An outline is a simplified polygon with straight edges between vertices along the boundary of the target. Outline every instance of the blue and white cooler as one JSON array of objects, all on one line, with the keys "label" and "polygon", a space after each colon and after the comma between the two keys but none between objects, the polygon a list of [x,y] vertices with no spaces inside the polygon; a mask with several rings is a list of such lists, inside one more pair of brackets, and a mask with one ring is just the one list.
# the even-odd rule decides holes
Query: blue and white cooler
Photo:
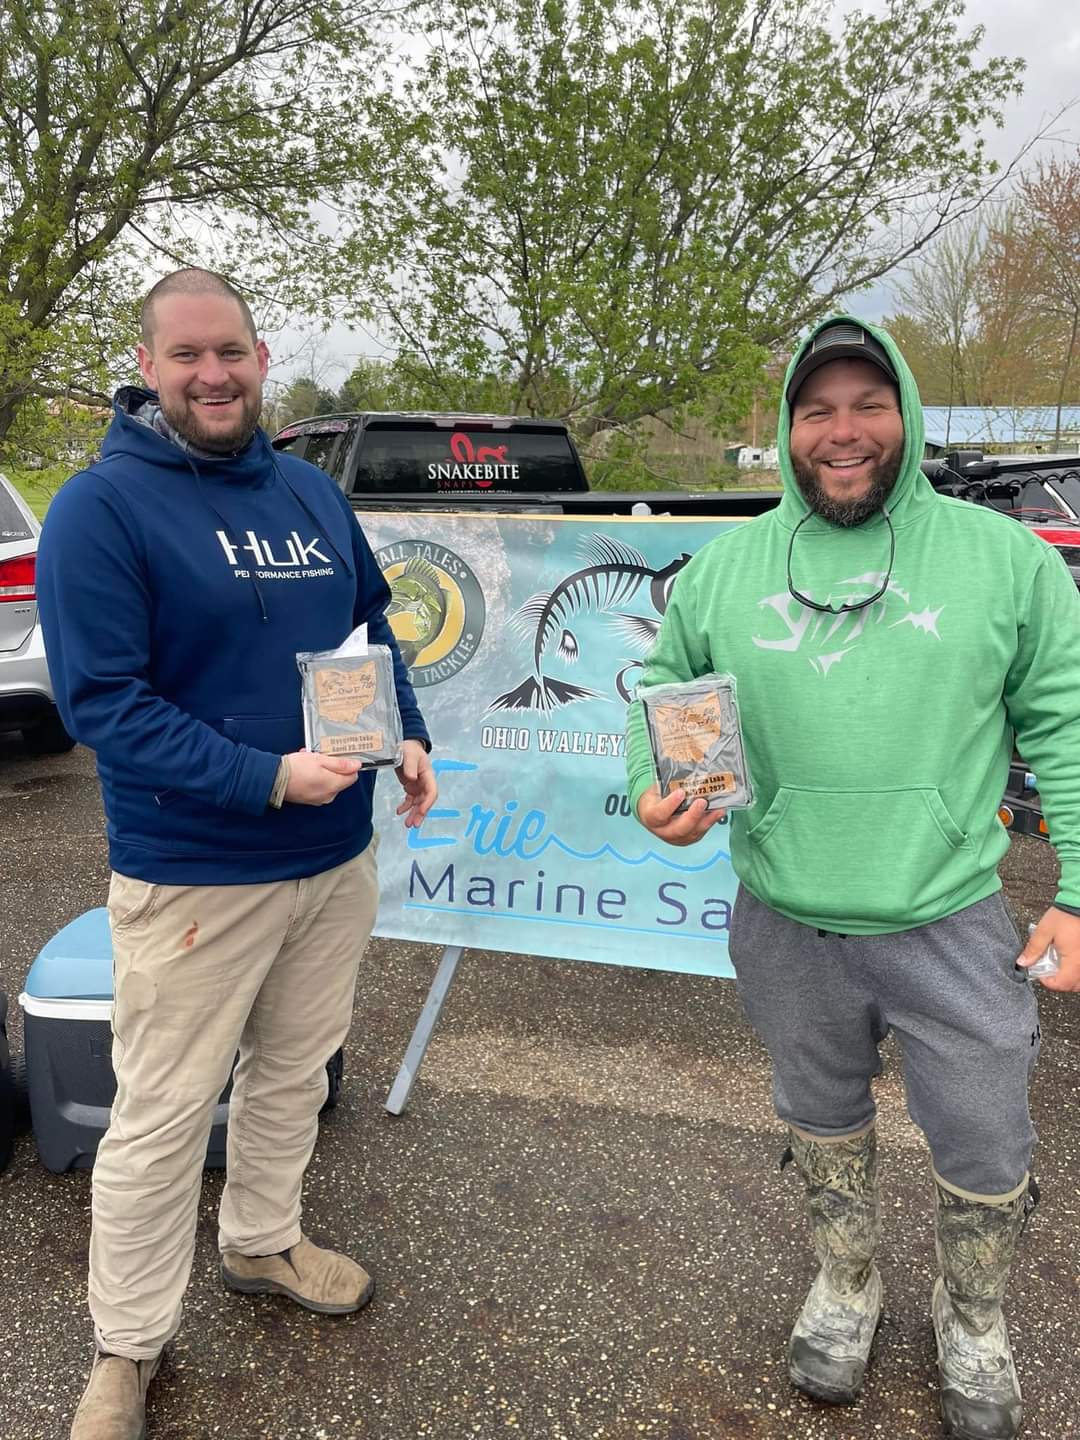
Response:
[{"label": "blue and white cooler", "polygon": [[[79,916],[50,939],[33,962],[20,1001],[24,1014],[26,1071],[33,1129],[42,1163],[53,1172],[92,1167],[100,1139],[107,1128],[116,1086],[111,1061],[111,1015],[113,992],[111,936],[106,909],[98,908]],[[217,1105],[206,1160],[207,1168],[224,1167],[228,1086]]]}]

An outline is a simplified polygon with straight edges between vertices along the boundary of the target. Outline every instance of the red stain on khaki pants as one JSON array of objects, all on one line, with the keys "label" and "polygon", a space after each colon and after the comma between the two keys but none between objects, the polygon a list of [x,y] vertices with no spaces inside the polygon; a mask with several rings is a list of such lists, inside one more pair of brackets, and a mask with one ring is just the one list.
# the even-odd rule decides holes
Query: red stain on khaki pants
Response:
[{"label": "red stain on khaki pants", "polygon": [[185,934],[182,942],[183,948],[191,948],[194,944],[198,934],[199,927],[198,922],[193,922]]}]

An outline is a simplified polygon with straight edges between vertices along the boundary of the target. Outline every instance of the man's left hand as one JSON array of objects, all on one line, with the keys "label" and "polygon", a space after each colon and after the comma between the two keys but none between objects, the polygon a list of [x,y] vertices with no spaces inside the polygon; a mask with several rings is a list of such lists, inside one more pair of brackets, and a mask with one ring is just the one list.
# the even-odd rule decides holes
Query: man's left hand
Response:
[{"label": "man's left hand", "polygon": [[1042,917],[1017,962],[1022,968],[1036,962],[1053,943],[1060,958],[1060,968],[1057,974],[1042,979],[1040,983],[1047,989],[1062,991],[1080,991],[1080,918],[1051,906]]},{"label": "man's left hand", "polygon": [[403,760],[395,771],[406,797],[396,809],[396,814],[403,817],[406,828],[419,827],[437,797],[437,783],[429,755],[420,741],[407,739],[402,744]]}]

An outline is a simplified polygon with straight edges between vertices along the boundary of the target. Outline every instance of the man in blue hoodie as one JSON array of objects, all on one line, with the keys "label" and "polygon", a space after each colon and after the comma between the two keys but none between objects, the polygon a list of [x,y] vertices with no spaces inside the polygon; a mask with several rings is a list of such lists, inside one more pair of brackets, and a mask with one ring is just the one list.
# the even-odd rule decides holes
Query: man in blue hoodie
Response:
[{"label": "man in blue hoodie", "polygon": [[71,1431],[72,1440],[136,1440],[143,1435],[146,1389],[176,1328],[192,1260],[202,1166],[215,1104],[238,1052],[228,1131],[228,1174],[218,1223],[224,1282],[243,1293],[278,1292],[321,1314],[350,1313],[370,1299],[374,1283],[359,1263],[313,1244],[302,1234],[300,1193],[326,1091],[325,1061],[342,1044],[350,1023],[358,963],[374,922],[378,892],[371,831],[374,773],[354,761],[305,751],[296,653],[337,647],[357,625],[392,650],[405,741],[399,775],[405,826],[419,825],[436,797],[427,733],[384,613],[390,594],[346,499],[321,470],[272,448],[257,426],[269,356],[242,298],[220,276],[188,268],[159,281],[144,303],[138,361],[148,389],[120,389],[100,460],[66,484],[49,509],[39,551],[39,602],[57,703],[70,733],[97,753],[113,874],[108,899],[114,951],[113,1057],[118,1092],[94,1170],[89,1296],[98,1353]]}]

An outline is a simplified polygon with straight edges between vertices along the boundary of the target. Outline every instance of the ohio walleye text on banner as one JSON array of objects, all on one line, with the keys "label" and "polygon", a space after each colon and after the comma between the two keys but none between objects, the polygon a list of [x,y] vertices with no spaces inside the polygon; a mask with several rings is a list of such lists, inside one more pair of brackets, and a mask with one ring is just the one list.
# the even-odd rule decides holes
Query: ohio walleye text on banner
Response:
[{"label": "ohio walleye text on banner", "polygon": [[420,829],[406,832],[393,818],[396,785],[377,786],[381,905],[375,933],[394,938],[715,975],[732,975],[727,955],[728,924],[737,884],[729,863],[726,825],[716,825],[696,847],[674,848],[656,841],[631,817],[625,793],[624,731],[626,710],[676,577],[691,555],[731,521],[421,514],[364,513],[361,523],[391,590],[390,618],[433,739],[440,798]]}]

